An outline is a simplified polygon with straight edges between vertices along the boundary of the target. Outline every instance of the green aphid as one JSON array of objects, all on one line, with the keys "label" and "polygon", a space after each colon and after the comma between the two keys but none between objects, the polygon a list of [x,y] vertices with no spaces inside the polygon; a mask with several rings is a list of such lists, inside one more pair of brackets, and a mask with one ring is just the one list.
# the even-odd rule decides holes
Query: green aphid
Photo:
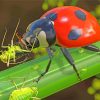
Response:
[{"label": "green aphid", "polygon": [[17,84],[13,81],[12,82],[16,88],[16,90],[15,90],[10,94],[9,99],[10,100],[41,100],[41,99],[37,97],[38,91],[37,87],[23,87],[25,83],[25,80],[22,86],[20,87],[22,88],[18,88]]},{"label": "green aphid", "polygon": [[39,100],[41,99],[36,97],[38,93],[38,91],[36,87],[30,87],[32,88],[28,87],[23,88],[19,89],[13,91],[10,96],[9,99],[10,100]]},{"label": "green aphid", "polygon": [[[18,52],[19,53],[30,52],[32,51],[21,49],[21,47],[13,44],[13,40],[17,30],[18,26],[20,22],[20,18],[19,20],[15,30],[14,34],[11,40],[11,44],[6,46],[2,45],[4,44],[5,37],[7,33],[7,28],[3,38],[3,40],[1,44],[2,49],[3,48],[4,48],[8,49],[3,51],[1,50],[0,60],[4,63],[7,63],[7,66],[9,66],[9,64],[17,64],[15,63],[16,61],[16,53]],[[14,61],[13,62],[13,63],[10,62]]]},{"label": "green aphid", "polygon": [[[20,52],[21,53],[25,52],[29,52],[31,51],[21,49],[20,47],[15,45],[10,45],[12,46],[7,46],[5,47],[9,50],[2,51],[0,56],[0,60],[4,63],[8,63],[7,64],[8,67],[11,61],[15,62],[16,60],[16,52]],[[12,64],[13,64],[13,63],[12,62]]]}]

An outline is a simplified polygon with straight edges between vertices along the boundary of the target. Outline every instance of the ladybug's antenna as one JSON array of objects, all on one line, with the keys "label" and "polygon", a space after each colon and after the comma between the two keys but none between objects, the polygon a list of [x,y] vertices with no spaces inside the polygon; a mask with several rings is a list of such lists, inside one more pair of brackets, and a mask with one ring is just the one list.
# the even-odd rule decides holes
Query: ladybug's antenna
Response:
[{"label": "ladybug's antenna", "polygon": [[22,37],[17,34],[19,33],[16,33],[16,36],[21,43],[21,41]]},{"label": "ladybug's antenna", "polygon": [[27,47],[25,43],[23,43],[21,35],[20,37],[18,33],[16,33],[16,37],[17,37],[19,42],[25,46],[27,50]]}]

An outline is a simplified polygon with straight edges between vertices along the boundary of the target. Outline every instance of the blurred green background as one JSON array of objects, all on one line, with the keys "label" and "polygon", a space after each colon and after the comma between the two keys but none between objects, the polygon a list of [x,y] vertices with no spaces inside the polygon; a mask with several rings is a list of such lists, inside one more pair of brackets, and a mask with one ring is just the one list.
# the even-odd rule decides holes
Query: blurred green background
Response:
[{"label": "blurred green background", "polygon": [[[99,23],[100,21],[100,0],[0,0],[0,42],[1,44],[2,40],[5,30],[5,27],[7,27],[8,32],[5,41],[5,45],[8,45],[8,42],[10,45],[10,40],[12,36],[17,23],[19,18],[21,19],[21,22],[19,26],[18,31],[22,36],[23,32],[24,34],[26,29],[28,25],[28,24],[42,16],[42,14],[51,9],[58,6],[73,5],[75,5],[84,9],[92,13],[98,20]],[[44,99],[47,100],[100,100],[100,98],[99,99],[94,99],[94,95],[89,95],[87,92],[88,87],[91,86],[92,82],[92,81],[94,78],[94,77],[85,81],[70,88],[66,90],[64,90],[60,92],[50,96],[47,98]],[[1,62],[0,65],[0,70],[6,69],[7,68],[6,65]],[[99,92],[100,93],[100,90],[99,88]],[[99,94],[99,98],[100,96],[100,94]],[[16,42],[16,37],[15,40]],[[100,86],[100,83],[99,84]]]}]

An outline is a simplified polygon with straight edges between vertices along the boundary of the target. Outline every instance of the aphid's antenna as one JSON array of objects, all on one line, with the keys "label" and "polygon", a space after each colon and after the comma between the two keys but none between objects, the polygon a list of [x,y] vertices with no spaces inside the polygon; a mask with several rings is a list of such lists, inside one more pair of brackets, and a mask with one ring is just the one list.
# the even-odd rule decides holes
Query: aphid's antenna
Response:
[{"label": "aphid's antenna", "polygon": [[22,85],[21,88],[23,88],[25,84],[25,77]]},{"label": "aphid's antenna", "polygon": [[13,36],[11,40],[11,45],[13,45],[13,40],[16,34],[16,32],[18,28],[20,21],[20,17],[19,20],[15,29]]},{"label": "aphid's antenna", "polygon": [[[17,85],[13,80],[13,78],[11,81],[16,88],[17,89],[19,89]],[[25,83],[25,77],[22,85],[20,88],[20,89],[24,87]]]},{"label": "aphid's antenna", "polygon": [[18,88],[18,87],[16,83],[12,80],[11,81],[16,88],[17,90]]},{"label": "aphid's antenna", "polygon": [[4,43],[4,42],[7,32],[7,28],[5,26],[5,31],[3,39],[1,45],[2,48]]}]

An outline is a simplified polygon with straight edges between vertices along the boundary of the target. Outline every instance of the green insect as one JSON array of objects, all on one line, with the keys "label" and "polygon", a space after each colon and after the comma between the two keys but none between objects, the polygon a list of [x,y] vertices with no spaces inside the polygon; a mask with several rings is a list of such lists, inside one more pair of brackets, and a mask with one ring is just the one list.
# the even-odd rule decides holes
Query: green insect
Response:
[{"label": "green insect", "polygon": [[38,91],[37,87],[24,87],[23,89],[23,84],[21,88],[18,88],[15,82],[12,83],[15,85],[16,89],[17,90],[15,90],[10,94],[9,99],[10,100],[41,100],[41,99],[37,97]]},{"label": "green insect", "polygon": [[[17,25],[13,36],[11,40],[11,44],[9,46],[5,46],[3,45],[4,43],[5,37],[7,33],[7,29],[6,28],[6,32],[5,32],[1,46],[1,47],[6,49],[8,50],[1,51],[0,59],[3,63],[7,63],[7,66],[9,66],[9,64],[17,64],[15,63],[16,61],[16,53],[20,53],[31,52],[28,50],[21,49],[21,47],[17,45],[15,45],[13,44],[13,40],[17,30],[18,26],[20,22],[20,20],[19,20]],[[23,62],[19,62],[17,63],[21,63]],[[24,59],[24,61],[25,61],[25,60]],[[13,61],[13,62],[12,63],[12,61]]]},{"label": "green insect", "polygon": [[11,44],[6,46],[2,45],[4,44],[4,42],[7,32],[7,28],[4,34],[3,40],[1,44],[1,46],[3,49],[7,49],[2,51],[1,49],[0,60],[4,63],[6,63],[9,68],[10,63],[11,64],[16,64],[24,62],[28,59],[26,58],[22,61],[16,63],[16,59],[17,60],[22,57],[20,56],[19,58],[17,54],[19,54],[23,56],[24,55],[29,53],[33,53],[34,55],[34,57],[41,56],[39,55],[45,54],[46,50],[45,48],[37,48],[29,50],[25,49],[22,49],[22,48],[19,43],[15,44],[14,42],[13,44],[13,40],[15,36],[16,35],[20,42],[21,37],[18,36],[17,32],[16,32],[20,22],[20,18],[15,29],[13,36],[11,40]]},{"label": "green insect", "polygon": [[[8,50],[3,51],[0,56],[0,58],[3,63],[7,63],[7,66],[9,66],[9,64],[17,64],[15,63],[16,61],[16,52],[23,52],[21,53],[25,52],[29,52],[24,50],[23,50],[18,46],[11,46],[13,45],[7,47]],[[13,63],[9,62],[12,61],[13,61]],[[22,62],[17,62],[20,63]]]}]

